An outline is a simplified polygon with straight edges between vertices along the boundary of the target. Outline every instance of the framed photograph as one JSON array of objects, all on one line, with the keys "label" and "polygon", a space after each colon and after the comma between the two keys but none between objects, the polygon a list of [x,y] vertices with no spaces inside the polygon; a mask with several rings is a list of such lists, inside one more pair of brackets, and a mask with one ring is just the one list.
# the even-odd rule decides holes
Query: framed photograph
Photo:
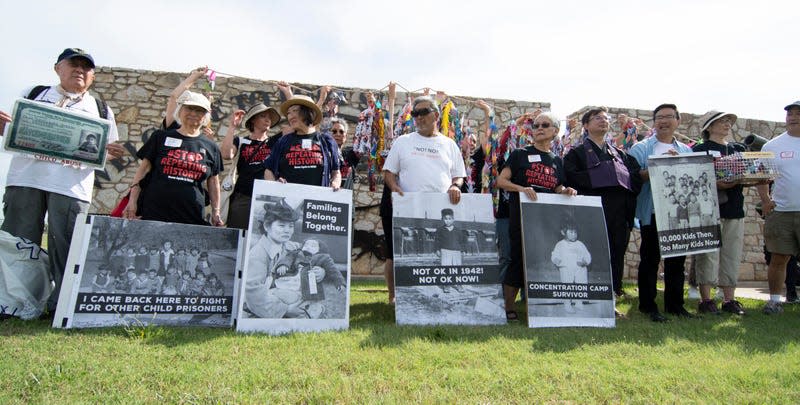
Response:
[{"label": "framed photograph", "polygon": [[682,154],[678,156],[653,156],[648,159],[648,164],[655,211],[661,257],[681,256],[714,251],[720,247],[720,231],[718,197],[714,169],[713,156],[703,153]]},{"label": "framed photograph", "polygon": [[396,300],[395,309],[397,323],[424,325],[438,324],[491,325],[506,323],[499,269],[499,259],[495,241],[495,229],[491,199],[489,194],[462,194],[460,204],[452,205],[446,193],[392,193],[393,219],[392,231],[394,251],[394,271]]},{"label": "framed photograph", "polygon": [[524,194],[520,193],[526,293],[528,298],[528,327],[615,327],[614,303],[609,248],[601,197],[571,196],[537,193],[537,201],[530,201]]},{"label": "framed photograph", "polygon": [[319,331],[347,329],[349,325],[349,301],[351,248],[352,191],[341,189],[335,192],[330,188],[257,180],[254,186],[244,272],[242,276],[242,299],[238,309],[237,330],[242,331],[280,334],[298,331]]},{"label": "framed photograph", "polygon": [[91,167],[102,168],[105,164],[107,154],[106,145],[111,122],[106,120],[65,109],[55,107],[49,104],[20,99],[16,101],[9,130],[5,138],[5,148],[10,151],[15,151],[38,156],[43,156],[71,162],[79,162]]},{"label": "framed photograph", "polygon": [[127,220],[113,217],[80,215],[76,224],[56,313],[52,324],[56,328],[76,328],[157,324],[161,325],[229,327],[233,325],[233,311],[237,304],[238,288],[236,274],[243,257],[243,237],[242,230],[139,220]]}]

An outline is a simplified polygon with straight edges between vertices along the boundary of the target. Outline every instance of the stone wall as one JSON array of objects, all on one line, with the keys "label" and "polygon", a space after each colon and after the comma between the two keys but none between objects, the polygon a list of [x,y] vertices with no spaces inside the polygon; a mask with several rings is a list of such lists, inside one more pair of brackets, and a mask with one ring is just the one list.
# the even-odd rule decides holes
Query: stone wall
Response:
[{"label": "stone wall", "polygon": [[[744,248],[740,270],[740,281],[762,281],[767,279],[767,271],[763,253],[763,221],[755,210],[756,205],[760,200],[756,191],[755,187],[747,187],[745,191],[745,233]],[[762,137],[769,139],[785,131],[785,124],[769,121],[739,118],[732,128],[734,140],[743,143],[744,138],[751,134],[756,134]],[[695,139],[701,139],[702,118],[704,114],[681,113],[681,121],[677,132],[690,138]],[[625,278],[636,278],[639,261],[639,252],[640,236],[638,230],[633,231],[626,258]],[[647,125],[653,126],[653,117],[652,110],[644,110],[609,107],[609,114],[613,117],[622,114],[642,119]],[[581,116],[592,107],[587,106],[569,116],[580,119]],[[619,130],[616,121],[612,120],[613,129]]]},{"label": "stone wall", "polygon": [[[186,73],[157,72],[110,67],[98,67],[93,91],[109,103],[115,113],[121,141],[132,155],[158,126],[163,118],[169,93],[186,77]],[[378,212],[380,192],[370,192],[364,169],[354,190],[354,201],[356,209],[354,220],[353,273],[359,275],[380,275],[383,271],[382,236],[383,232]],[[260,102],[277,107],[283,99],[273,82],[235,77],[227,78],[218,77],[212,96],[212,126],[216,131],[219,143],[226,131],[230,115],[236,109],[245,109],[250,105]],[[90,209],[92,213],[108,214],[127,190],[137,168],[136,160],[131,156],[110,161],[104,170],[97,172],[94,198]],[[339,115],[351,123],[347,141],[352,142],[353,134],[359,113],[366,108],[365,92],[371,91],[381,95],[375,90],[336,87],[344,91],[349,104],[340,107]],[[506,122],[526,112],[540,108],[546,110],[550,108],[549,103],[490,99],[485,100],[496,107],[497,122]],[[458,96],[457,107],[474,129],[484,122],[483,111],[465,100],[475,101],[475,98]],[[307,94],[316,100],[320,85],[291,83],[301,89],[294,89],[295,94]],[[396,111],[400,110],[406,99],[406,93],[398,92]],[[200,91],[205,80],[201,79],[193,90]],[[378,178],[378,190],[381,190],[382,179]]]},{"label": "stone wall", "polygon": [[[115,112],[121,140],[132,155],[161,123],[169,93],[184,79],[185,73],[159,72],[106,67],[98,67],[93,91],[107,101]],[[381,250],[383,232],[378,214],[380,193],[370,192],[365,176],[365,170],[360,170],[361,175],[354,191],[356,214],[354,220],[353,273],[359,275],[382,275],[383,257]],[[219,77],[213,92],[212,126],[221,140],[232,112],[258,102],[276,106],[283,100],[273,82],[242,78],[225,78]],[[94,197],[91,208],[92,213],[108,214],[126,190],[137,168],[136,160],[131,156],[110,161],[104,170],[97,172]],[[762,252],[763,238],[763,221],[757,217],[754,209],[757,197],[753,188],[746,191],[747,216],[745,244],[741,274],[741,280],[766,280],[766,273]],[[484,100],[496,107],[497,123],[506,123],[524,113],[539,108],[548,111],[550,103],[489,99]],[[734,126],[735,139],[740,140],[752,132],[768,138],[785,131],[781,123],[740,118]],[[340,107],[340,115],[351,123],[348,138],[351,142],[359,112],[366,108],[365,94],[369,89],[343,88],[349,104]],[[483,111],[465,100],[474,101],[472,97],[457,96],[456,105],[469,121],[470,126],[476,129],[484,122]],[[638,261],[639,234],[634,231],[627,256],[626,278],[635,278]],[[679,132],[692,137],[699,137],[700,115],[683,113]],[[611,116],[621,113],[652,123],[652,111],[618,108],[610,108]],[[307,94],[316,99],[320,85],[292,83],[305,91],[295,89],[295,94]],[[397,92],[397,111],[406,100],[406,94]],[[570,115],[579,117],[589,106]]]}]

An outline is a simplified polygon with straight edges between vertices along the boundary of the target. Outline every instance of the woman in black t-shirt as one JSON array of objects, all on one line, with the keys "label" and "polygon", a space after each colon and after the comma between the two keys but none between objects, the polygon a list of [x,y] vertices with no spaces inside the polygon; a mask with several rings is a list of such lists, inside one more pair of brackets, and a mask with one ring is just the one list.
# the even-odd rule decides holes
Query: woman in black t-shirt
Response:
[{"label": "woman in black t-shirt", "polygon": [[517,294],[524,283],[521,226],[520,200],[519,193],[524,193],[530,200],[536,200],[536,192],[576,195],[576,190],[564,186],[565,179],[561,158],[551,152],[551,145],[560,128],[560,121],[552,113],[543,113],[534,119],[534,144],[513,151],[510,155],[497,179],[497,187],[510,192],[509,205],[509,237],[511,245],[511,260],[503,281],[503,289],[507,318],[509,320],[517,320],[518,316],[513,307]]},{"label": "woman in black t-shirt", "polygon": [[291,183],[331,187],[336,191],[341,187],[341,177],[339,155],[339,151],[336,143],[330,135],[318,133],[316,128],[322,120],[322,111],[308,96],[295,95],[281,105],[280,109],[294,132],[280,138],[272,150],[270,155],[265,162],[265,179]]},{"label": "woman in black t-shirt", "polygon": [[[191,224],[208,224],[203,217],[205,198],[202,185],[205,181],[210,198],[212,210],[212,225],[221,227],[223,223],[220,217],[220,194],[218,174],[222,171],[222,157],[219,149],[215,143],[203,136],[202,128],[210,118],[210,101],[200,94],[186,91],[177,100],[178,105],[174,118],[181,124],[180,128],[164,131],[155,131],[137,153],[141,161],[130,187],[129,202],[122,214],[127,219],[142,218],[140,219]],[[140,183],[147,173],[151,173],[146,189],[142,191]],[[137,217],[137,201],[143,191],[141,217]]]},{"label": "woman in black t-shirt", "polygon": [[[236,170],[238,177],[234,187],[227,219],[228,227],[247,229],[249,224],[250,205],[255,179],[264,179],[264,168],[263,163],[270,154],[271,149],[279,138],[280,134],[269,138],[269,130],[280,121],[280,115],[277,110],[262,103],[258,103],[250,107],[247,111],[238,110],[233,113],[226,135],[222,142],[221,147],[223,158],[232,159],[239,153]],[[241,138],[235,136],[235,130],[242,122],[250,134]]]}]

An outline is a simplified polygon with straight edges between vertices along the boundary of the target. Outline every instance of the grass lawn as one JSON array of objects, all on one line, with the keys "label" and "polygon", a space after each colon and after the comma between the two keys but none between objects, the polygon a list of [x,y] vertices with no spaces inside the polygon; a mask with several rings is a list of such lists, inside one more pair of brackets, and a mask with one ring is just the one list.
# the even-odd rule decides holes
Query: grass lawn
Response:
[{"label": "grass lawn", "polygon": [[243,335],[227,329],[152,327],[81,330],[52,330],[46,321],[0,321],[0,404],[21,403],[255,403],[529,403],[552,402],[588,403],[607,402],[662,403],[797,403],[800,398],[800,307],[787,306],[784,315],[766,316],[760,312],[763,302],[743,300],[748,313],[745,317],[714,316],[656,324],[635,310],[636,300],[623,301],[619,307],[629,315],[614,329],[529,329],[521,322],[499,327],[397,327],[382,282],[356,282],[352,287],[351,322],[349,331],[272,337],[265,335]]}]

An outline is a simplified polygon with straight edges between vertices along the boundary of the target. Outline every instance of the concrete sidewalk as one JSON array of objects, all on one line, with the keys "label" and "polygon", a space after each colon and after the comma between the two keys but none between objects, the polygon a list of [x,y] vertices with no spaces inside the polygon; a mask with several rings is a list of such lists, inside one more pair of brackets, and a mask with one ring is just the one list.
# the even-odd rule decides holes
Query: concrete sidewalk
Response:
[{"label": "concrete sidewalk", "polygon": [[766,281],[762,282],[744,282],[739,284],[736,289],[735,295],[738,297],[768,301],[769,299],[769,290],[768,285]]}]

